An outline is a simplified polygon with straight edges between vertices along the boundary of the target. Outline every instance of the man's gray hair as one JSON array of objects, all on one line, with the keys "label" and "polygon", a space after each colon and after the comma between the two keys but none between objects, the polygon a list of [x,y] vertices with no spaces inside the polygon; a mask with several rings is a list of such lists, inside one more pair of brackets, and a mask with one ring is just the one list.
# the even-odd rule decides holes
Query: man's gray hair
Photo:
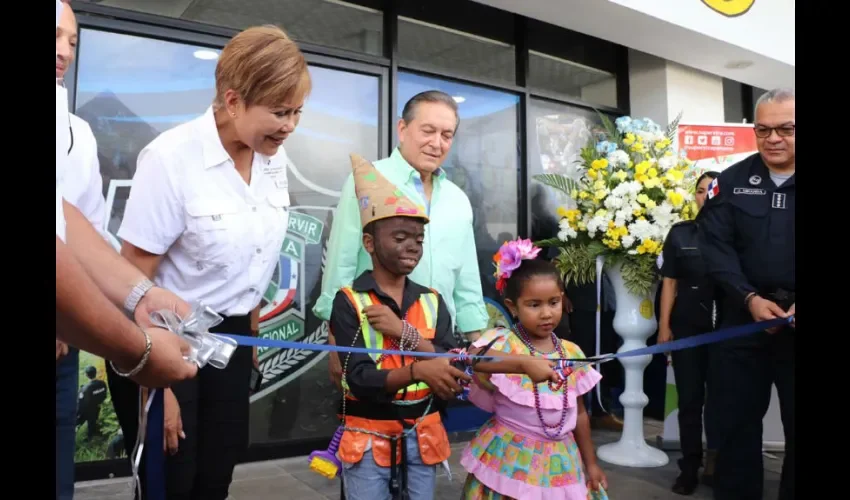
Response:
[{"label": "man's gray hair", "polygon": [[453,110],[457,121],[456,130],[459,123],[459,115],[457,102],[451,96],[444,92],[437,90],[428,90],[415,95],[405,104],[402,114],[402,118],[405,123],[410,123],[415,117],[415,113],[418,105],[424,102],[433,103],[441,103],[446,105]]},{"label": "man's gray hair", "polygon": [[761,104],[771,102],[775,102],[779,103],[789,101],[795,101],[795,90],[791,88],[775,88],[761,95],[758,99],[754,107],[754,116]]}]

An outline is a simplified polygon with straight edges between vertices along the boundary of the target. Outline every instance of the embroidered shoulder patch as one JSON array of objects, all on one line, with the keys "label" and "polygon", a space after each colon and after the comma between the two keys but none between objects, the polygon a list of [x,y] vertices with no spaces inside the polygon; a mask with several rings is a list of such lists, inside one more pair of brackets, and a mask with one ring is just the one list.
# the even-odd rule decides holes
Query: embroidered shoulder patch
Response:
[{"label": "embroidered shoulder patch", "polygon": [[720,191],[719,186],[718,178],[714,178],[709,185],[707,191],[707,198],[712,199],[718,195]]}]

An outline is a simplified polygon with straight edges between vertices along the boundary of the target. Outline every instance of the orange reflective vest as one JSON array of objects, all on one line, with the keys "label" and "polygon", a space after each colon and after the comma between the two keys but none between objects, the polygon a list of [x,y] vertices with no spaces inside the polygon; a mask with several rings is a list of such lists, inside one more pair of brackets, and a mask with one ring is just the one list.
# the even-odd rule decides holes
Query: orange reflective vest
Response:
[{"label": "orange reflective vest", "polygon": [[[353,431],[347,429],[360,429],[388,436],[400,436],[405,429],[400,420],[380,420],[346,415],[344,423],[345,430],[340,442],[338,453],[341,460],[350,463],[359,463],[370,444],[375,463],[383,467],[389,467],[391,460],[390,441],[367,433]],[[416,428],[416,434],[423,463],[430,465],[441,463],[451,455],[449,441],[439,413],[432,407],[431,413],[424,417]],[[382,303],[374,293],[355,292],[351,287],[343,287],[344,292],[361,320],[360,334],[366,347],[393,350],[398,350],[397,346],[372,327],[362,312],[368,306]],[[406,321],[416,329],[422,338],[430,340],[434,338],[437,324],[438,294],[434,292],[422,294],[407,312]],[[413,402],[422,400],[431,395],[431,389],[423,382],[415,382],[398,391],[394,397],[395,401]],[[379,354],[369,354],[379,369],[390,370],[409,365],[413,360],[399,355],[383,356]],[[343,378],[342,382],[347,400],[353,402],[358,401],[347,389],[347,381]],[[401,463],[400,439],[396,453],[396,464]],[[408,426],[415,424],[418,419],[404,419]]]}]

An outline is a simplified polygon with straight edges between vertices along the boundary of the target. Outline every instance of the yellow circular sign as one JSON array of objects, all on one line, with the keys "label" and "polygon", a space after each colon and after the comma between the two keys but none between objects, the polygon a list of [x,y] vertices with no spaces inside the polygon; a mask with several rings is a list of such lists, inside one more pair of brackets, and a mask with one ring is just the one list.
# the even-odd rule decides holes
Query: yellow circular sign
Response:
[{"label": "yellow circular sign", "polygon": [[755,1],[756,0],[702,0],[703,3],[713,10],[727,17],[736,17],[745,14],[751,8]]},{"label": "yellow circular sign", "polygon": [[651,319],[654,313],[654,309],[652,304],[650,300],[644,299],[641,303],[639,309],[642,316],[646,319]]}]

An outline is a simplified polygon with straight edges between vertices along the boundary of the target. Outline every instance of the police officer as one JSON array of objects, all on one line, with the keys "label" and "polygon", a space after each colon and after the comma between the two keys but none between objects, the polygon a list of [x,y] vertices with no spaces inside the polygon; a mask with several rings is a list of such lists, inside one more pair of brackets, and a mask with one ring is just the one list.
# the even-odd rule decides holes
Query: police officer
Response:
[{"label": "police officer", "polygon": [[93,366],[86,366],[85,373],[89,381],[80,389],[78,397],[77,418],[77,427],[87,422],[87,436],[88,440],[100,435],[98,420],[100,413],[101,405],[105,402],[107,395],[107,386],[105,382],[96,378],[97,374],[97,369]]},{"label": "police officer", "polygon": [[[694,221],[683,221],[673,226],[666,237],[659,261],[660,272],[663,277],[660,305],[660,314],[658,344],[709,332],[713,329],[713,318],[715,286],[706,276],[698,242],[698,224]],[[682,456],[678,463],[681,472],[671,489],[674,493],[691,496],[698,484],[698,470],[703,464],[703,413],[708,365],[708,346],[704,345],[672,352],[672,360],[678,399],[678,422]],[[714,434],[710,420],[706,418],[706,433],[708,447],[703,476],[706,483],[710,483],[714,466],[713,438]],[[717,172],[707,171],[696,180],[695,199],[699,209],[703,208],[709,183],[718,176]]]},{"label": "police officer", "polygon": [[[794,90],[776,89],[764,94],[756,103],[754,128],[759,152],[728,168],[710,184],[706,203],[698,217],[702,252],[707,272],[724,289],[721,326],[726,327],[794,315],[795,309],[795,96]],[[715,499],[762,499],[763,483],[762,440],[762,421],[769,407],[772,383],[777,389],[786,444],[779,499],[794,499],[794,470],[795,448],[794,416],[795,326],[794,321],[790,325],[712,345],[709,374],[708,405],[716,420],[718,450],[715,475]]]}]

